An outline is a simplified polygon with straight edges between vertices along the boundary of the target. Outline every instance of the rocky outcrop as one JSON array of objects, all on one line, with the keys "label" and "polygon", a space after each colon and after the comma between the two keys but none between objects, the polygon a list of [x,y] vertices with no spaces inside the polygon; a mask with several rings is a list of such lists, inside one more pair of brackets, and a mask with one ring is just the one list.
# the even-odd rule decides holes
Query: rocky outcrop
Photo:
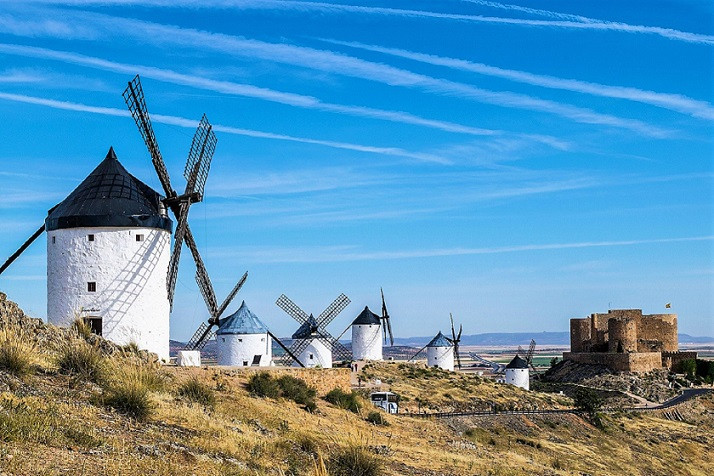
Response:
[{"label": "rocky outcrop", "polygon": [[6,294],[0,292],[0,329],[10,327],[18,330],[21,336],[34,342],[39,349],[57,350],[64,344],[68,343],[80,336],[91,345],[95,346],[104,354],[109,356],[121,353],[123,355],[131,354],[143,362],[152,363],[158,360],[157,355],[146,351],[117,345],[95,334],[90,334],[86,336],[81,336],[73,329],[59,327],[46,323],[41,319],[27,316],[15,302],[8,300]]}]

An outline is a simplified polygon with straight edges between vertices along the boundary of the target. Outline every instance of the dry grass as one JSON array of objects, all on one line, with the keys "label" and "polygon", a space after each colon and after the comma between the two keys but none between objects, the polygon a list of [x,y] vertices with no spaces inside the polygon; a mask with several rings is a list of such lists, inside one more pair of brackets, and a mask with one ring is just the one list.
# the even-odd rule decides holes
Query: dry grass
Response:
[{"label": "dry grass", "polygon": [[60,372],[78,377],[78,378],[96,383],[102,383],[107,379],[109,371],[109,365],[106,359],[97,347],[89,344],[83,340],[76,339],[65,343],[61,345],[56,357],[56,362]]},{"label": "dry grass", "polygon": [[21,329],[14,326],[4,326],[0,331],[0,368],[17,376],[25,376],[31,373],[34,369],[37,363],[36,356],[38,352],[37,346]]},{"label": "dry grass", "polygon": [[[10,474],[162,475],[185,474],[208,475],[294,475],[317,476],[360,473],[340,472],[345,468],[371,470],[374,461],[383,475],[432,474],[641,474],[644,467],[650,475],[707,474],[714,465],[714,456],[709,449],[714,443],[714,402],[710,399],[694,403],[687,417],[692,423],[672,422],[655,415],[612,415],[604,418],[604,432],[573,415],[533,417],[464,418],[448,421],[435,421],[388,415],[390,427],[369,424],[363,417],[320,400],[315,414],[303,411],[294,401],[256,398],[246,390],[247,374],[198,369],[176,368],[165,369],[176,378],[161,377],[156,368],[133,364],[130,359],[117,359],[110,374],[107,395],[116,387],[125,386],[141,389],[152,409],[145,423],[90,403],[91,397],[75,389],[68,394],[65,375],[36,375],[32,389],[39,397],[12,397],[13,405],[21,401],[29,410],[0,406],[0,423],[12,413],[12,432],[0,428],[0,434],[15,434],[0,446],[0,471]],[[450,393],[456,401],[466,397],[460,393],[467,384],[437,375],[422,382],[412,380],[396,364],[388,367],[390,378],[417,394],[431,387],[438,394]],[[213,408],[188,404],[185,397],[177,398],[179,388],[190,379],[213,390],[220,380]],[[480,382],[469,387],[477,398],[513,398],[506,387]],[[547,401],[546,395],[517,393],[518,400],[530,398],[539,405]]]}]

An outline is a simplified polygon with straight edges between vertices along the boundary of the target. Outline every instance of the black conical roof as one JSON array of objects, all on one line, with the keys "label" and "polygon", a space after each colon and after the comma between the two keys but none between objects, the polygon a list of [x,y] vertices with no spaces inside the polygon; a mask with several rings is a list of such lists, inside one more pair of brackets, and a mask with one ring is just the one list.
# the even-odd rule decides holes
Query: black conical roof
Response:
[{"label": "black conical roof", "polygon": [[173,225],[169,217],[162,213],[161,196],[155,191],[129,173],[118,160],[113,149],[111,147],[105,158],[75,190],[64,200],[50,211],[45,222],[47,231],[70,228],[85,227],[136,227],[157,228],[171,231]]},{"label": "black conical roof", "polygon": [[512,360],[505,368],[510,369],[525,369],[529,368],[528,363],[518,355],[516,355]]},{"label": "black conical roof", "polygon": [[318,323],[312,314],[310,314],[309,318],[301,325],[291,337],[293,339],[308,339],[318,332],[319,328]]},{"label": "black conical roof", "polygon": [[351,324],[353,325],[380,325],[380,317],[374,314],[366,305],[364,309]]}]

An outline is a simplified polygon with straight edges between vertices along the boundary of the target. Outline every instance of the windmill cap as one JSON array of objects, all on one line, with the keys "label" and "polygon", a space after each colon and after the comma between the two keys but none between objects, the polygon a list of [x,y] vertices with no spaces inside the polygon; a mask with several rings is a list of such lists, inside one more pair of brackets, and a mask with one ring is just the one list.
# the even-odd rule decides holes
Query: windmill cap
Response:
[{"label": "windmill cap", "polygon": [[508,369],[527,369],[528,367],[528,363],[518,355],[517,354],[505,368]]},{"label": "windmill cap", "polygon": [[427,347],[451,347],[452,344],[447,337],[443,335],[441,331],[427,344]]},{"label": "windmill cap", "polygon": [[352,325],[380,325],[380,317],[372,312],[366,305],[364,310],[358,315],[352,323]]},{"label": "windmill cap", "polygon": [[249,309],[244,300],[240,307],[236,312],[225,318],[220,320],[218,332],[217,330],[216,335],[241,334],[266,334],[267,328],[253,312]]},{"label": "windmill cap", "polygon": [[112,147],[110,148],[104,159],[62,202],[49,211],[45,223],[46,231],[64,229],[90,227],[153,228],[162,229],[170,232],[172,228],[172,221],[166,214],[158,193],[129,173],[118,160]]}]

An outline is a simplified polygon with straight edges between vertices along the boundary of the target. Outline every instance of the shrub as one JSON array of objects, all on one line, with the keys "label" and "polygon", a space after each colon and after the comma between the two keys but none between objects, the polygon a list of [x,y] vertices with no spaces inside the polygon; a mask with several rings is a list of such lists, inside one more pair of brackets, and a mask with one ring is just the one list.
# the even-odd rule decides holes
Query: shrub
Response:
[{"label": "shrub", "polygon": [[105,379],[107,375],[107,361],[97,347],[92,346],[82,341],[73,341],[75,342],[66,343],[61,346],[57,358],[57,362],[60,372],[71,375],[75,375],[85,380],[97,383],[102,383]]},{"label": "shrub", "polygon": [[315,400],[316,395],[316,391],[314,388],[310,387],[302,380],[288,375],[284,375],[277,379],[280,388],[282,397],[288,399],[305,406],[308,411],[313,411],[317,408]]},{"label": "shrub", "polygon": [[384,416],[382,412],[378,411],[372,411],[366,416],[366,421],[376,425],[389,426],[389,423]]},{"label": "shrub", "polygon": [[201,382],[195,377],[193,377],[182,384],[177,391],[178,395],[186,398],[201,405],[212,407],[215,403],[215,393],[210,387]]},{"label": "shrub", "polygon": [[149,395],[149,387],[147,383],[151,378],[146,376],[153,372],[140,366],[134,365],[126,365],[116,369],[113,379],[108,383],[103,396],[103,403],[108,406],[137,420],[145,420],[150,416],[154,408]]},{"label": "shrub", "polygon": [[36,344],[28,339],[24,332],[18,328],[8,326],[3,328],[0,332],[0,368],[9,372],[17,376],[23,376],[29,374],[33,369],[35,365],[35,357],[37,350]]},{"label": "shrub", "polygon": [[358,393],[353,391],[349,392],[345,392],[339,388],[335,388],[326,394],[324,398],[326,401],[343,409],[348,410],[354,413],[358,413],[361,407]]},{"label": "shrub", "polygon": [[280,397],[280,387],[278,383],[269,372],[260,372],[253,375],[249,378],[247,386],[249,392],[257,396],[276,399]]},{"label": "shrub", "polygon": [[276,399],[282,397],[293,401],[304,406],[305,409],[312,412],[317,408],[315,400],[316,394],[316,390],[306,384],[303,380],[287,375],[282,376],[276,380],[269,372],[260,372],[250,377],[247,386],[249,391],[254,395]]},{"label": "shrub", "polygon": [[333,476],[377,476],[382,474],[382,465],[380,459],[375,455],[366,447],[362,445],[352,444],[346,448],[337,450],[329,459],[327,466],[329,474]]}]

